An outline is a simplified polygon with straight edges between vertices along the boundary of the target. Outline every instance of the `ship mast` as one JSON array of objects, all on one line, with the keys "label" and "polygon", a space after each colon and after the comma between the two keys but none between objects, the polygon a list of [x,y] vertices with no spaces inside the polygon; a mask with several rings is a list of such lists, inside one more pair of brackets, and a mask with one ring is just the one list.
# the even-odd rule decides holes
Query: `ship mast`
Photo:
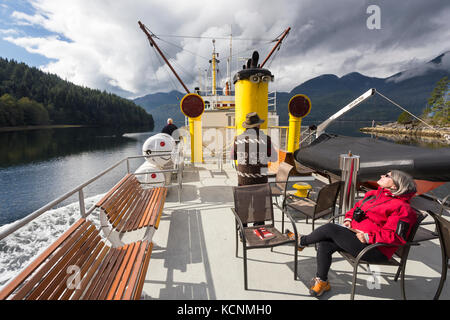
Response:
[{"label": "ship mast", "polygon": [[212,95],[216,95],[217,93],[217,88],[216,71],[216,67],[218,62],[220,62],[215,58],[218,57],[218,53],[215,52],[215,40],[212,40],[213,46],[212,61],[211,59],[212,67]]},{"label": "ship mast", "polygon": [[144,24],[141,23],[141,21],[138,21],[138,23],[143,32],[146,34],[149,40],[151,46],[156,48],[156,49],[161,56],[167,64],[172,71],[176,77],[188,94],[191,92],[189,90],[184,83],[178,75],[172,66],[166,58],[156,43],[153,39],[151,34],[147,31],[147,29]]},{"label": "ship mast", "polygon": [[260,66],[260,68],[264,68],[263,67],[268,60],[275,51],[281,44],[283,40],[287,35],[291,29],[289,26],[284,32],[274,47],[265,59]]}]

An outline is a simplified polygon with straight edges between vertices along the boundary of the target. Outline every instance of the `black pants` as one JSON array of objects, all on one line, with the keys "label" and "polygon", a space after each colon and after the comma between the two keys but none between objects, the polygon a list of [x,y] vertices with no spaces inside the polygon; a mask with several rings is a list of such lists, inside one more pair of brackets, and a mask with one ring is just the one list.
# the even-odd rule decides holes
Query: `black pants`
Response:
[{"label": "black pants", "polygon": [[[317,250],[317,277],[324,281],[328,280],[328,272],[330,268],[332,260],[332,254],[338,251],[344,251],[349,253],[355,257],[368,245],[361,242],[356,236],[354,232],[336,224],[328,223],[314,230],[311,234],[301,237],[300,246],[306,246],[318,243]],[[369,262],[376,263],[389,260],[382,252],[377,249],[373,249],[368,251],[363,257],[363,259]]]}]

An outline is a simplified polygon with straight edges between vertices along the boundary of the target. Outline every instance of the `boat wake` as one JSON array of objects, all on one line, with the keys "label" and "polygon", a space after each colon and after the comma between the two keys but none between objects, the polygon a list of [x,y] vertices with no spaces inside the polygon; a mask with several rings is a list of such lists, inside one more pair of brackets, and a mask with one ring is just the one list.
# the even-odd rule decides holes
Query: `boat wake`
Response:
[{"label": "boat wake", "polygon": [[[31,261],[37,257],[74,223],[80,218],[79,202],[75,202],[66,206],[50,210],[7,237],[0,241],[0,290],[13,278],[17,276]],[[86,208],[90,208],[102,198],[103,194],[85,199]],[[98,212],[96,210],[88,217],[97,228],[100,225]],[[0,227],[0,231],[9,226],[5,225]]]}]

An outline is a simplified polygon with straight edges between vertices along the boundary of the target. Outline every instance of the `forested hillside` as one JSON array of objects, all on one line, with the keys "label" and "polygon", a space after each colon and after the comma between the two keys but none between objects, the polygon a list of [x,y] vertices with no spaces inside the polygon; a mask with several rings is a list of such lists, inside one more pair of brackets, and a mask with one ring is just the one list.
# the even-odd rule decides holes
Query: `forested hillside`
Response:
[{"label": "forested hillside", "polygon": [[153,128],[153,118],[144,109],[133,102],[113,94],[75,85],[52,74],[45,73],[36,68],[32,68],[23,63],[19,63],[13,60],[0,59],[0,127],[32,125],[59,124],[69,124],[103,126],[144,126]]}]

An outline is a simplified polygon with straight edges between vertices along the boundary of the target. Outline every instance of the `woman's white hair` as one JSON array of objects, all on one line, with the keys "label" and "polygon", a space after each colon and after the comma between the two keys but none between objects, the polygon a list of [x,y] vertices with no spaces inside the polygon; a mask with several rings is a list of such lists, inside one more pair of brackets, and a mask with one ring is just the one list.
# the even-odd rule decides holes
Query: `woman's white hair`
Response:
[{"label": "woman's white hair", "polygon": [[408,174],[402,171],[396,170],[392,170],[391,173],[391,177],[397,189],[392,192],[393,196],[398,196],[403,194],[412,193],[416,193],[417,191],[417,187],[415,182],[412,177]]},{"label": "woman's white hair", "polygon": [[172,118],[168,118],[167,120],[167,124],[169,124],[173,123],[173,119]]}]

